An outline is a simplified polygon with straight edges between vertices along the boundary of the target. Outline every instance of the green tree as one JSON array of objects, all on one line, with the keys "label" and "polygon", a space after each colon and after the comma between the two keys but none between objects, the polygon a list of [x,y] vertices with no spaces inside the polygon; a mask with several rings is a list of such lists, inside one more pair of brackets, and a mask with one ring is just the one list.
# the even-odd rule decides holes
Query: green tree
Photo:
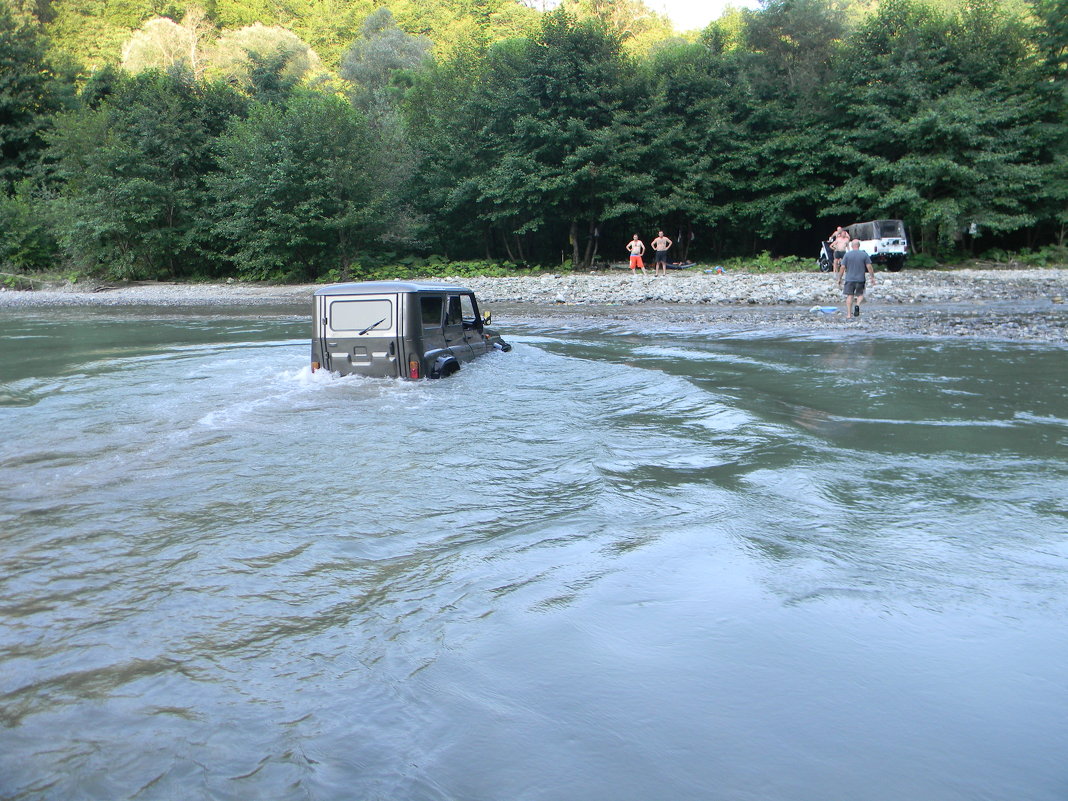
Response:
[{"label": "green tree", "polygon": [[156,2],[152,0],[52,0],[50,18],[45,28],[51,43],[50,54],[57,59],[62,53],[73,58],[90,71],[120,62],[123,43],[145,22],[155,17],[168,16],[178,20],[182,15],[182,5],[177,3]]},{"label": "green tree", "polygon": [[65,107],[71,97],[70,87],[51,68],[45,54],[45,46],[37,25],[31,18],[15,14],[5,5],[0,4],[0,194],[7,192],[12,184],[38,171],[40,157],[45,145],[45,136],[54,115]]},{"label": "green tree", "polygon": [[58,246],[53,236],[49,218],[49,207],[44,197],[30,180],[26,179],[17,183],[11,196],[0,195],[0,270],[21,272],[46,269],[54,265],[58,251]]},{"label": "green tree", "polygon": [[206,232],[202,225],[208,200],[206,180],[217,168],[212,146],[233,116],[243,114],[244,103],[234,91],[222,85],[197,83],[189,75],[146,72],[119,82],[94,108],[88,106],[60,117],[50,147],[62,193],[57,202],[57,236],[67,257],[75,266],[124,278],[153,278],[212,273],[216,268],[206,247]]},{"label": "green tree", "polygon": [[641,200],[652,190],[652,177],[641,169],[646,142],[633,117],[643,100],[634,93],[633,71],[621,50],[620,40],[596,20],[577,21],[562,10],[546,15],[536,37],[490,48],[472,113],[482,124],[476,140],[481,163],[473,177],[477,204],[483,218],[516,240],[515,257],[524,258],[521,235],[547,231],[554,240],[567,236],[574,265],[588,264],[598,248],[598,231],[603,223],[642,217]]},{"label": "green tree", "polygon": [[852,87],[847,103],[838,105],[854,176],[831,194],[832,201],[848,201],[870,216],[901,217],[912,226],[921,247],[933,253],[960,240],[967,230],[1003,234],[1034,224],[1034,202],[1041,189],[1045,163],[1050,161],[1050,130],[1045,127],[1035,91],[1038,76],[1021,25],[1003,16],[995,6],[978,1],[958,14],[942,14],[906,0],[890,0],[847,42],[840,65],[840,84]]},{"label": "green tree", "polygon": [[178,67],[189,71],[199,78],[204,70],[203,56],[204,42],[213,32],[203,10],[198,7],[191,7],[185,12],[180,25],[165,17],[158,17],[150,20],[125,43],[122,52],[122,66],[133,73],[151,69],[166,70]]},{"label": "green tree", "polygon": [[295,34],[281,27],[270,27],[256,23],[236,30],[223,33],[209,55],[205,75],[210,79],[223,80],[253,94],[262,93],[262,88],[270,84],[269,94],[281,95],[323,70],[316,53]]},{"label": "green tree", "polygon": [[736,245],[751,251],[759,248],[762,242],[793,241],[799,232],[808,233],[840,169],[835,161],[839,150],[830,99],[834,79],[830,65],[843,31],[840,19],[825,0],[771,0],[761,12],[747,12],[742,45],[723,54],[730,78],[724,99],[728,116],[742,135],[738,144],[730,148],[719,169],[729,177],[734,196],[729,211],[737,228]]},{"label": "green tree", "polygon": [[413,207],[421,210],[422,238],[430,249],[453,256],[492,258],[490,227],[478,214],[476,177],[483,163],[476,146],[482,123],[474,117],[473,104],[480,87],[482,54],[476,49],[465,49],[415,75],[412,88],[404,94],[402,106],[406,130],[413,148],[414,169],[408,184],[408,196]]},{"label": "green tree", "polygon": [[654,157],[649,167],[656,180],[656,191],[651,194],[649,206],[657,216],[658,224],[676,240],[676,256],[687,257],[692,236],[699,246],[722,253],[736,237],[736,204],[748,187],[746,180],[738,180],[732,167],[743,162],[747,136],[729,100],[739,77],[735,63],[706,44],[676,42],[655,51],[645,66],[649,87],[650,104],[642,126],[649,136]]},{"label": "green tree", "polygon": [[1068,0],[1035,0],[1032,5],[1037,22],[1034,38],[1039,60],[1038,79],[1034,85],[1048,148],[1037,161],[1045,166],[1041,188],[1037,200],[1037,212],[1041,220],[1052,227],[1057,245],[1068,245]]},{"label": "green tree", "polygon": [[366,123],[350,105],[338,97],[303,91],[294,96],[285,108],[271,103],[254,106],[247,119],[236,121],[219,144],[220,173],[213,179],[213,232],[218,239],[230,243],[229,255],[243,277],[257,279],[281,277],[314,279],[335,269],[347,274],[360,253],[377,243],[387,233],[390,219],[376,176],[368,173],[369,139]]}]

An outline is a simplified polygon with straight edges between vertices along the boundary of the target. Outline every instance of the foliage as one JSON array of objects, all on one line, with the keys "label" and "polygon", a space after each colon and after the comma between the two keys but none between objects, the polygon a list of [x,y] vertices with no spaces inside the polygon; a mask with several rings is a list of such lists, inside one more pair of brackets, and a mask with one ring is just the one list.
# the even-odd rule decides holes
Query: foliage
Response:
[{"label": "foliage", "polygon": [[1068,247],[1061,245],[1053,245],[1035,250],[1027,249],[1016,252],[1012,252],[1001,249],[991,249],[983,254],[984,259],[1000,263],[1013,264],[1021,264],[1031,267],[1063,267],[1068,266]]},{"label": "foliage", "polygon": [[204,71],[203,54],[203,43],[212,31],[203,11],[198,7],[192,7],[186,11],[180,25],[165,17],[158,17],[150,20],[125,43],[122,52],[122,66],[133,73],[151,69],[164,70],[179,68],[201,77]]},{"label": "foliage", "polygon": [[755,256],[730,258],[722,262],[722,266],[729,271],[742,271],[752,273],[776,273],[809,272],[816,269],[815,260],[795,256],[773,257],[769,252],[765,250]]},{"label": "foliage", "polygon": [[497,262],[485,260],[465,261],[450,261],[439,256],[432,256],[421,258],[406,258],[395,261],[387,260],[376,266],[365,266],[359,263],[351,265],[350,270],[331,269],[318,279],[321,283],[329,283],[351,280],[402,280],[431,278],[438,279],[459,279],[471,277],[506,277],[515,275],[522,266],[511,262]]},{"label": "foliage", "polygon": [[25,271],[49,269],[54,263],[58,252],[58,246],[53,236],[46,203],[29,180],[23,180],[16,185],[14,194],[10,197],[0,195],[0,269],[7,271]]},{"label": "foliage", "polygon": [[177,277],[205,269],[204,215],[207,208],[206,178],[217,169],[212,146],[233,115],[241,113],[244,105],[232,90],[216,84],[197,83],[188,75],[148,72],[119,82],[95,108],[87,106],[58,118],[49,153],[62,189],[57,201],[57,238],[68,260],[77,268],[91,271],[102,270],[119,278]]},{"label": "foliage", "polygon": [[307,91],[294,97],[286,108],[272,104],[255,106],[247,119],[236,121],[218,144],[220,172],[213,179],[212,231],[219,240],[230,243],[227,254],[242,278],[263,279],[282,275],[288,278],[313,280],[333,268],[350,272],[359,253],[380,240],[385,232],[381,220],[387,217],[381,188],[365,169],[369,146],[368,130],[362,117],[342,99]]},{"label": "foliage", "polygon": [[[417,147],[427,156],[421,171],[433,190],[424,196],[440,204],[449,216],[480,219],[482,229],[472,231],[488,253],[501,241],[510,259],[525,260],[531,243],[545,236],[568,239],[574,262],[588,264],[596,252],[598,226],[637,211],[637,198],[652,187],[649,174],[637,168],[647,149],[633,117],[637,98],[628,93],[629,71],[617,37],[595,20],[578,21],[563,11],[547,14],[535,36],[494,45],[476,64],[466,54],[435,68],[407,108]],[[421,90],[431,86],[445,90],[437,95]]]},{"label": "foliage", "polygon": [[[552,13],[512,0],[347,0],[211,0],[202,10],[189,0],[18,0],[31,19],[0,5],[0,195],[4,195],[0,250],[7,264],[35,270],[58,254],[70,267],[128,276],[359,277],[456,264],[588,266],[593,260],[618,260],[634,231],[647,241],[661,228],[674,239],[677,258],[741,258],[754,270],[811,269],[813,247],[833,225],[887,216],[907,221],[916,251],[933,259],[997,247],[1042,259],[1042,247],[1068,240],[1068,0],[1035,0],[1026,15],[1015,0],[767,0],[758,10],[732,9],[700,34],[678,39],[641,0],[566,0]],[[47,54],[74,54],[86,68],[77,106]],[[766,254],[802,253],[797,264]],[[319,57],[340,75],[327,80]],[[127,71],[116,68],[123,41]]]},{"label": "foliage", "polygon": [[392,84],[394,75],[399,71],[413,70],[422,66],[428,61],[431,49],[431,41],[426,37],[407,34],[397,26],[392,14],[385,8],[381,8],[366,19],[362,28],[362,36],[351,46],[342,59],[340,70],[341,76],[355,85],[357,98],[367,97],[360,105],[367,111],[367,106]]},{"label": "foliage", "polygon": [[1033,95],[1037,77],[1018,23],[1002,17],[995,7],[978,1],[957,16],[941,15],[910,0],[891,0],[851,39],[842,55],[844,73],[850,86],[857,87],[851,103],[838,109],[846,128],[849,163],[856,173],[830,195],[839,209],[847,198],[872,216],[909,219],[920,248],[936,253],[942,248],[951,247],[964,230],[976,226],[991,232],[1013,231],[1037,222],[1028,205],[1042,185],[1051,142]]},{"label": "foliage", "polygon": [[46,133],[51,123],[51,117],[66,105],[68,94],[61,78],[52,70],[45,53],[45,46],[35,22],[28,18],[14,13],[6,4],[0,3],[0,194],[6,192],[12,184],[38,171]]},{"label": "foliage", "polygon": [[279,27],[269,27],[257,23],[222,35],[211,52],[209,63],[205,70],[207,77],[225,81],[253,94],[261,93],[268,84],[273,88],[267,94],[272,97],[285,93],[307,78],[321,72],[321,63],[316,53],[294,33]]}]

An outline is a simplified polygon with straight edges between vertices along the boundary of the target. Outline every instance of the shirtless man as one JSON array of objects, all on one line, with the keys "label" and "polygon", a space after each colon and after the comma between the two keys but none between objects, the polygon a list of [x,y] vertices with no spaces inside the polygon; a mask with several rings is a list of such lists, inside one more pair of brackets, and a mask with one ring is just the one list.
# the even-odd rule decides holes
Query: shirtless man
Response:
[{"label": "shirtless man", "polygon": [[840,271],[842,264],[842,260],[850,246],[850,233],[839,225],[827,240],[831,245],[833,253],[833,266],[835,274]]},{"label": "shirtless man", "polygon": [[634,234],[632,240],[628,242],[626,247],[630,254],[630,267],[632,275],[636,275],[635,268],[640,268],[643,274],[648,275],[642,259],[645,249],[645,245],[639,238],[638,234]]},{"label": "shirtless man", "polygon": [[655,253],[654,272],[654,278],[658,273],[662,267],[664,276],[666,276],[668,252],[673,243],[661,230],[656,238],[651,242],[651,246]]}]

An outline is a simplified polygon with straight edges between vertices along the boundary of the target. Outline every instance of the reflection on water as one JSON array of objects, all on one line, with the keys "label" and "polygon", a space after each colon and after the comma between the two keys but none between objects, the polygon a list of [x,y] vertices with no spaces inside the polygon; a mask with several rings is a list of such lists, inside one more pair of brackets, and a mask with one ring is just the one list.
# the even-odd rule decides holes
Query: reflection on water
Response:
[{"label": "reflection on water", "polygon": [[589,328],[518,331],[513,353],[490,355],[442,382],[376,381],[309,373],[305,315],[67,311],[5,314],[0,333],[0,797],[16,799],[222,798],[500,799],[1063,799],[1068,689],[1063,678],[1066,544],[1064,350],[1045,347],[908,340],[743,338],[714,331],[660,335]]}]

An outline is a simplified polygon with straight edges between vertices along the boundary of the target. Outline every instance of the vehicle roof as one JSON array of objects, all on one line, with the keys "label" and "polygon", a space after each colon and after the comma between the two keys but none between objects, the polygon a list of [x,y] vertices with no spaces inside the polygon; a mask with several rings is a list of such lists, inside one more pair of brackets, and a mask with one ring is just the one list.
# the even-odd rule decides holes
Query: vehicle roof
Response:
[{"label": "vehicle roof", "polygon": [[455,292],[471,293],[470,289],[458,285],[413,281],[370,281],[329,285],[318,289],[313,294],[318,295],[355,295],[397,293],[442,292],[448,291]]}]

